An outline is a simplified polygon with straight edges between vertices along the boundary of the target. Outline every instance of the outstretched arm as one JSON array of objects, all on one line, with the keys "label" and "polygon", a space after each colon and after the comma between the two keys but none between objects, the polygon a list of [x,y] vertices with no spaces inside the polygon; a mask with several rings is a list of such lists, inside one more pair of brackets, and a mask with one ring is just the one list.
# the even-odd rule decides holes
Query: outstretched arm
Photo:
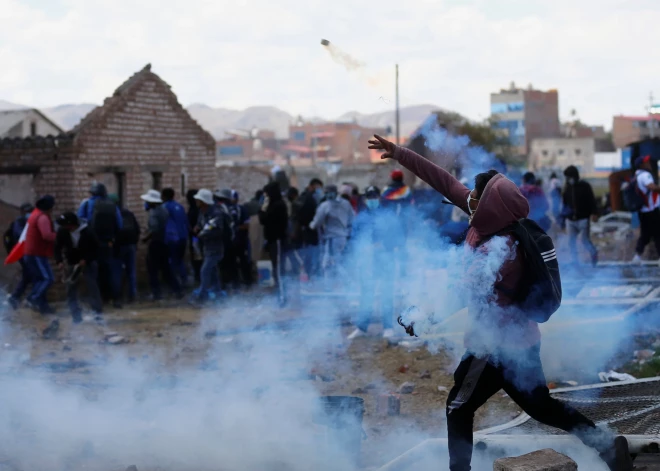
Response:
[{"label": "outstretched arm", "polygon": [[457,206],[467,213],[467,198],[470,190],[459,182],[457,179],[448,172],[427,159],[408,149],[396,145],[375,134],[375,139],[369,141],[370,144],[369,149],[384,150],[385,152],[381,158],[391,158],[397,161],[403,166],[427,183]]}]

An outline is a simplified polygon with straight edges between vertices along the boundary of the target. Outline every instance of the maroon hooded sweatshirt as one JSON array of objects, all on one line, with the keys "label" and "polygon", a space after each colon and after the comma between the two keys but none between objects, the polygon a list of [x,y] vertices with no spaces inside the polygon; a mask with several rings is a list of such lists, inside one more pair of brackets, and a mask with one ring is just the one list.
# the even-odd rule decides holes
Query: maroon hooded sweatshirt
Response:
[{"label": "maroon hooded sweatshirt", "polygon": [[[465,347],[477,351],[484,349],[489,353],[493,349],[523,349],[532,347],[540,342],[540,332],[537,323],[528,319],[525,314],[512,306],[515,293],[525,272],[524,255],[512,236],[507,236],[509,246],[516,249],[515,256],[505,261],[499,271],[494,303],[489,308],[470,313],[472,322],[465,335]],[[483,254],[487,253],[487,245],[479,245],[498,232],[520,219],[528,216],[529,204],[516,185],[503,175],[498,174],[489,181],[479,201],[478,209],[473,214],[466,238],[466,250],[476,250]],[[448,172],[413,151],[397,146],[394,153],[394,159],[432,187],[461,209],[467,212],[467,199],[471,190],[464,186]]]}]

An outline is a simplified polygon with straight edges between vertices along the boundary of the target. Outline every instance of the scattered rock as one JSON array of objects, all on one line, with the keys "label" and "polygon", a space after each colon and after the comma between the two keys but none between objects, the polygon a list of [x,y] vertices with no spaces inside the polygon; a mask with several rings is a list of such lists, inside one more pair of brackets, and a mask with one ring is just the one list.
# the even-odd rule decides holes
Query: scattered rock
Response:
[{"label": "scattered rock", "polygon": [[431,374],[429,370],[423,370],[419,375],[420,378],[423,379],[431,379]]},{"label": "scattered rock", "polygon": [[157,332],[156,335],[157,338],[162,338],[163,336],[164,335],[160,332]]},{"label": "scattered rock", "polygon": [[414,391],[415,387],[415,383],[409,382],[404,382],[399,388],[399,393],[402,394],[410,394]]},{"label": "scattered rock", "polygon": [[362,388],[357,388],[351,392],[351,394],[356,395],[366,394],[368,393],[367,390],[366,390]]},{"label": "scattered rock", "polygon": [[438,386],[438,388],[437,388],[439,392],[447,392],[449,391],[447,387],[442,386]]},{"label": "scattered rock", "polygon": [[129,343],[127,339],[119,335],[114,335],[116,336],[107,337],[105,340],[106,343],[114,345]]},{"label": "scattered rock", "polygon": [[398,368],[399,373],[405,373],[409,371],[409,365],[405,364],[401,366],[400,366],[399,370]]},{"label": "scattered rock", "polygon": [[639,350],[634,352],[635,359],[639,361],[651,359],[655,354],[655,351],[647,349],[643,350]]},{"label": "scattered rock", "polygon": [[372,383],[374,382],[370,383],[365,386],[364,387],[365,390],[373,390],[377,389],[377,387],[376,383]]},{"label": "scattered rock", "polygon": [[51,339],[55,338],[59,330],[60,324],[58,319],[55,319],[50,323],[48,327],[45,328],[42,332],[42,337],[45,339]]},{"label": "scattered rock", "polygon": [[62,350],[66,352],[72,351],[72,347],[68,345],[64,345]]},{"label": "scattered rock", "polygon": [[502,458],[495,461],[493,467],[493,471],[545,471],[549,470],[556,471],[577,471],[578,467],[576,463],[570,458],[551,449],[545,449],[517,457],[509,458]]}]

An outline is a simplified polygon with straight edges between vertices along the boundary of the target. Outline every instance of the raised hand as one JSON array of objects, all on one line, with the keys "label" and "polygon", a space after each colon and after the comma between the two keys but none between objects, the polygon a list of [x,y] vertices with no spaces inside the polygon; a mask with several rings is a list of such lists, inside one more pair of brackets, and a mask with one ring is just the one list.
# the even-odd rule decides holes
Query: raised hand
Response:
[{"label": "raised hand", "polygon": [[390,142],[378,135],[374,135],[374,139],[368,141],[369,145],[369,149],[384,151],[380,159],[392,158],[394,157],[394,153],[396,146],[391,142]]}]

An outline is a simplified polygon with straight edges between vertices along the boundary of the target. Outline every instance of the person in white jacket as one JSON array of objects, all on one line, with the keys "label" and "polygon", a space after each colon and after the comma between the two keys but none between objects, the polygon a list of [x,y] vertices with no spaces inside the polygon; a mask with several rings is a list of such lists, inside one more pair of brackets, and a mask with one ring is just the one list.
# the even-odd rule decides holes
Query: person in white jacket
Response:
[{"label": "person in white jacket", "polygon": [[339,198],[337,188],[334,184],[326,186],[325,199],[318,207],[314,218],[309,227],[313,230],[319,229],[321,233],[321,237],[324,249],[323,251],[322,268],[327,272],[332,267],[338,267],[340,259],[345,250],[350,235],[355,214],[351,205],[348,201],[343,198]]}]

